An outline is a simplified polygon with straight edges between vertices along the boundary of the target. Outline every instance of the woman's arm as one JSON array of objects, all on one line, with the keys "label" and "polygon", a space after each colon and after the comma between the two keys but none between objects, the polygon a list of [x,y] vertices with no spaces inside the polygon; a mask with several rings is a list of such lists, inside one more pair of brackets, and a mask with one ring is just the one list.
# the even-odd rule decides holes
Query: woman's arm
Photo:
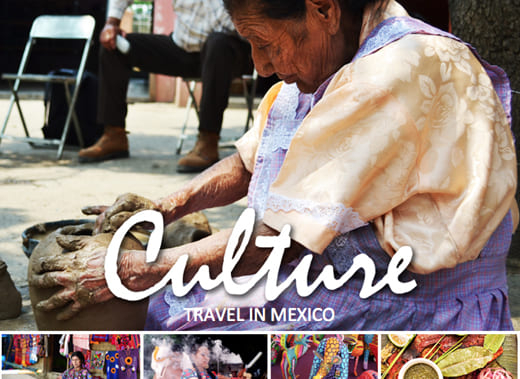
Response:
[{"label": "woman's arm", "polygon": [[181,189],[166,197],[153,201],[131,193],[119,196],[111,207],[103,206],[86,207],[81,210],[86,214],[98,214],[94,234],[102,232],[113,233],[132,215],[146,209],[152,209],[160,211],[163,215],[166,225],[190,213],[208,208],[230,204],[246,195],[251,175],[245,167],[238,153],[236,153],[220,161],[197,176]]},{"label": "woman's arm", "polygon": [[[145,263],[144,252],[126,252],[122,254],[118,273],[125,286],[134,291],[145,290],[163,278],[170,270],[180,256],[188,254],[189,258],[184,275],[184,282],[190,281],[202,265],[208,265],[212,279],[221,273],[224,255],[232,230],[228,229],[191,243],[174,248],[161,250],[158,261],[151,265]],[[262,266],[272,250],[265,248],[258,248],[255,244],[256,236],[278,236],[279,232],[260,222],[256,226],[252,236],[240,260],[233,271],[233,276],[247,275],[256,273]],[[304,247],[292,240],[291,246],[285,250],[284,262],[289,262],[299,256]]]},{"label": "woman's arm", "polygon": [[[77,251],[39,261],[35,265],[35,271],[39,273],[31,278],[31,283],[38,287],[49,288],[59,286],[64,287],[48,299],[37,304],[38,309],[46,311],[66,306],[57,318],[64,320],[68,319],[90,305],[106,301],[114,297],[107,286],[103,264],[107,248],[95,244],[92,240],[86,239]],[[184,282],[190,281],[202,265],[208,265],[211,276],[215,278],[222,270],[223,259],[231,230],[224,230],[198,241],[170,249],[161,250],[157,261],[151,264],[146,264],[144,251],[123,251],[120,256],[118,275],[127,288],[134,291],[146,290],[162,279],[182,255],[190,256],[184,274]],[[271,249],[255,247],[256,236],[276,236],[280,233],[259,222],[240,260],[232,273],[235,276],[253,274],[260,268],[271,253]],[[298,256],[304,248],[293,240],[291,246],[285,250],[284,262],[289,262]],[[79,261],[76,256],[82,256]]]},{"label": "woman's arm", "polygon": [[238,153],[235,153],[212,166],[193,179],[182,189],[166,197],[160,199],[155,202],[165,218],[165,223],[167,224],[187,214],[213,207],[228,205],[240,199],[246,195],[251,177],[251,173],[247,171]]}]

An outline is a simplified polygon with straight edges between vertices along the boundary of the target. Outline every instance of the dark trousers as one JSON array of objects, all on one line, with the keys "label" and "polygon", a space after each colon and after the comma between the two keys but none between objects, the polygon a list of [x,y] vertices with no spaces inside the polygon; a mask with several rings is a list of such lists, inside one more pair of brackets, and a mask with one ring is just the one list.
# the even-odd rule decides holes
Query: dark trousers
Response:
[{"label": "dark trousers", "polygon": [[250,47],[248,43],[237,36],[223,33],[212,33],[208,38],[201,52],[188,52],[176,45],[170,36],[162,35],[133,33],[126,36],[130,43],[131,48],[128,54],[122,54],[118,51],[108,51],[102,47],[100,53],[98,107],[98,121],[104,125],[119,126],[125,126],[125,120],[127,113],[127,106],[126,97],[129,80],[133,67],[138,67],[141,71],[174,76],[202,78],[202,92],[200,104],[200,120],[199,131],[219,133],[222,126],[223,114],[228,104],[228,99],[232,80],[244,74],[251,73],[253,68]]}]

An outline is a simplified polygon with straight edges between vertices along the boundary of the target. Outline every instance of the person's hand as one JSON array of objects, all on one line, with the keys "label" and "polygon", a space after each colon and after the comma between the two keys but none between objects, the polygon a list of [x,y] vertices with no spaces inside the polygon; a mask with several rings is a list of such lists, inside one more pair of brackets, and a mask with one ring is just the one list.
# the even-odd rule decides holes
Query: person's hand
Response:
[{"label": "person's hand", "polygon": [[122,34],[124,37],[124,32],[120,29],[119,24],[120,20],[115,19],[113,18],[109,18],[106,23],[100,34],[100,42],[102,46],[109,50],[114,50],[116,47],[116,38],[118,34]]},{"label": "person's hand", "polygon": [[[105,280],[104,263],[107,248],[112,236],[108,234],[102,234],[92,237],[84,234],[88,234],[88,226],[68,226],[56,231],[56,242],[69,252],[56,256],[41,258],[35,262],[34,275],[30,278],[31,284],[38,287],[49,288],[59,286],[63,287],[48,299],[40,302],[36,305],[38,309],[48,311],[68,306],[58,314],[57,319],[62,320],[70,319],[83,309],[91,305],[104,302],[114,297],[108,288]],[[123,248],[128,246],[139,247],[140,243],[133,241],[123,243]],[[120,257],[120,261],[126,260],[128,255],[136,252],[122,251]]]},{"label": "person's hand", "polygon": [[89,305],[106,301],[113,297],[106,285],[104,274],[104,260],[106,253],[106,246],[97,238],[72,234],[78,232],[78,228],[72,227],[65,227],[60,230],[56,237],[56,242],[62,247],[71,252],[49,257],[41,258],[35,262],[34,270],[36,274],[30,279],[32,284],[38,287],[49,288],[57,286],[64,287],[47,299],[37,304],[38,309],[49,311],[72,303],[57,315],[57,319],[64,320],[71,318],[82,309]]},{"label": "person's hand", "polygon": [[159,207],[151,200],[131,193],[127,193],[119,196],[112,206],[89,206],[82,208],[82,213],[89,215],[98,215],[94,229],[93,234],[104,233],[114,233],[128,218],[137,213],[144,210],[159,210]]}]

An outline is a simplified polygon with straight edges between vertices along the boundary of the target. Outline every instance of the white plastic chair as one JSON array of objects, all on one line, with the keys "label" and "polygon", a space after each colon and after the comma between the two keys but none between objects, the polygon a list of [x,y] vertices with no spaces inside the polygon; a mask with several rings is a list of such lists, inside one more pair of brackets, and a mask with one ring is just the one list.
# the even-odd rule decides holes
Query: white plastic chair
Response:
[{"label": "white plastic chair", "polygon": [[[89,15],[72,16],[56,15],[43,15],[38,17],[33,21],[28,40],[25,47],[17,74],[5,73],[1,76],[8,81],[12,92],[8,109],[0,134],[0,139],[20,139],[28,142],[32,145],[42,146],[53,145],[58,145],[57,159],[61,159],[71,119],[73,122],[79,143],[83,148],[83,141],[79,123],[74,110],[79,90],[92,40],[95,24],[95,19]],[[62,83],[65,88],[65,92],[69,107],[62,134],[61,139],[49,139],[30,137],[21,106],[18,92],[21,81],[45,83]],[[41,39],[72,40],[84,40],[84,45],[76,77],[70,76],[44,74],[33,74],[25,71],[34,45]],[[8,136],[5,132],[10,115],[14,104],[16,104],[25,133],[25,137]],[[71,86],[75,87],[71,95]]]}]

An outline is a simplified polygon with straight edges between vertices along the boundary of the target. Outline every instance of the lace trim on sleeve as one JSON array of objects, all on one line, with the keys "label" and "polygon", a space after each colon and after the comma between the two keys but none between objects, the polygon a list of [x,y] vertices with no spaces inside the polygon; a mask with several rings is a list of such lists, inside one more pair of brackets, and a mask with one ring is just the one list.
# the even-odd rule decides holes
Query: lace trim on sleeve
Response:
[{"label": "lace trim on sleeve", "polygon": [[289,198],[282,195],[270,193],[267,202],[266,208],[274,212],[282,211],[287,213],[291,211],[308,214],[312,216],[316,221],[330,229],[342,234],[358,228],[367,224],[360,217],[358,213],[351,208],[347,208],[342,203],[328,204],[319,203],[305,200]]},{"label": "lace trim on sleeve", "polygon": [[195,307],[200,305],[201,302],[204,298],[204,294],[199,292],[195,289],[191,291],[186,295],[182,297],[178,297],[174,295],[170,286],[167,286],[164,295],[164,300],[169,306],[168,314],[172,317],[174,317],[183,312],[185,308]]}]

